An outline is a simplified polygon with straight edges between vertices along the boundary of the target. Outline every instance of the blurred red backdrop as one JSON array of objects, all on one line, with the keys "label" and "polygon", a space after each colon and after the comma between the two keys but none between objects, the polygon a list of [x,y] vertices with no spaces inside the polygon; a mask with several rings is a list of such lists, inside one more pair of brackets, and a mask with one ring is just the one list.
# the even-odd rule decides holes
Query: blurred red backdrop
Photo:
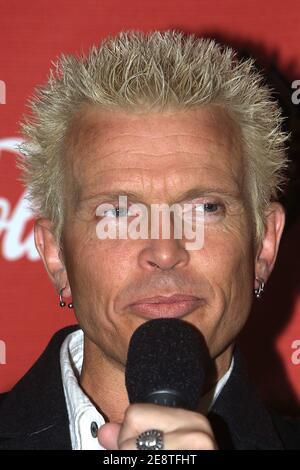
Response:
[{"label": "blurred red backdrop", "polygon": [[[35,251],[32,231],[33,221],[24,199],[24,190],[19,180],[19,174],[15,167],[15,145],[19,139],[18,121],[26,109],[25,103],[36,85],[45,81],[52,61],[62,53],[76,53],[87,50],[90,45],[99,43],[105,36],[129,29],[149,30],[174,28],[198,34],[213,35],[255,54],[261,55],[266,63],[275,61],[276,65],[290,82],[300,77],[299,36],[300,9],[298,0],[274,1],[204,0],[152,0],[148,2],[112,0],[61,0],[20,2],[16,0],[2,1],[0,21],[0,123],[0,369],[0,392],[9,390],[39,356],[53,332],[65,325],[76,322],[73,313],[67,309],[60,309],[54,290]],[[247,358],[250,372],[268,403],[284,412],[299,413],[300,389],[300,303],[299,288],[300,282],[299,253],[300,221],[293,224],[282,243],[278,263],[267,287],[265,297],[259,304],[255,303],[250,321],[241,339],[241,344]]]}]

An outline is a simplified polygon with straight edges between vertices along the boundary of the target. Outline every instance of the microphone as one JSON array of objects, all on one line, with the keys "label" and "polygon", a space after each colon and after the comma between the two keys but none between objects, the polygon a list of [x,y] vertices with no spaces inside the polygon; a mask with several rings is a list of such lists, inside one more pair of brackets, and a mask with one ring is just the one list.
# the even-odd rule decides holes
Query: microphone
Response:
[{"label": "microphone", "polygon": [[196,411],[204,388],[206,372],[209,361],[209,354],[203,337],[194,326],[182,320],[174,318],[170,319],[162,318],[147,321],[135,330],[129,344],[125,374],[125,382],[130,403],[151,403],[166,406],[182,408]]}]

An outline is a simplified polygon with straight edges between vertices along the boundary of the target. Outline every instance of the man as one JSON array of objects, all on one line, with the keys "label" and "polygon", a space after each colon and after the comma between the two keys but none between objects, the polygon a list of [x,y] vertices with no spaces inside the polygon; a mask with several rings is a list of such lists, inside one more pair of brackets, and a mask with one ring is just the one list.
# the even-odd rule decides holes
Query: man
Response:
[{"label": "man", "polygon": [[[284,180],[286,135],[280,129],[282,119],[278,107],[250,61],[238,62],[233,51],[211,41],[168,31],[146,35],[139,32],[122,33],[91,49],[87,57],[63,57],[45,87],[40,88],[32,104],[33,116],[22,126],[29,142],[22,148],[27,157],[21,163],[37,218],[35,226],[35,243],[63,306],[73,306],[80,328],[67,328],[57,333],[37,363],[2,401],[0,412],[0,447],[35,449],[141,449],[140,440],[147,448],[182,449],[281,449],[295,446],[296,440],[292,425],[266,411],[249,382],[239,352],[234,349],[235,342],[249,315],[254,295],[260,298],[274,266],[285,221],[284,209],[276,200]],[[211,370],[207,375],[204,394],[196,412],[147,404],[129,405],[124,378],[128,344],[134,330],[148,320],[164,316],[178,317],[202,331],[210,354]],[[154,237],[149,226],[144,237],[133,236],[125,222],[134,227],[137,203],[150,210],[157,204],[189,208],[191,226],[203,231],[203,242],[198,249],[188,249],[187,235],[163,237],[159,224],[159,237]],[[105,238],[98,224],[114,231],[115,236]],[[144,433],[153,430],[154,443],[148,443]],[[120,197],[126,197],[127,205],[121,208]]]}]

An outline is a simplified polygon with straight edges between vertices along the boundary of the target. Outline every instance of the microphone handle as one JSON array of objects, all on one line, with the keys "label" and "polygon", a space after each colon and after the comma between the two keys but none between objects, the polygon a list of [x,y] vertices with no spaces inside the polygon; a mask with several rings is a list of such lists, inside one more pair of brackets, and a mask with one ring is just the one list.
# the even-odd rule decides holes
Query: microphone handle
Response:
[{"label": "microphone handle", "polygon": [[187,403],[189,402],[185,399],[184,395],[179,392],[175,390],[167,389],[162,390],[157,390],[149,393],[142,401],[144,403],[150,403],[159,405],[172,407],[179,408],[189,409]]}]

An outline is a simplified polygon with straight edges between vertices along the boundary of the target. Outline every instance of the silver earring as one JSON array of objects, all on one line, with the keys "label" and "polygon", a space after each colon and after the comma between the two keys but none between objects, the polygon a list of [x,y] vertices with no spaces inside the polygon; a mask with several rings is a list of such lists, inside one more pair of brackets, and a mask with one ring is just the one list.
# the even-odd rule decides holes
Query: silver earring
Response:
[{"label": "silver earring", "polygon": [[256,278],[257,281],[259,281],[259,287],[255,289],[254,290],[255,295],[257,299],[260,299],[264,291],[265,286],[265,282],[261,279],[260,278]]},{"label": "silver earring", "polygon": [[[59,295],[59,303],[60,307],[65,307],[66,305],[66,304],[63,298],[63,292],[64,288],[62,288],[61,290],[60,288]],[[71,302],[72,303],[68,303],[68,306],[71,310],[73,307],[73,303]]]}]

